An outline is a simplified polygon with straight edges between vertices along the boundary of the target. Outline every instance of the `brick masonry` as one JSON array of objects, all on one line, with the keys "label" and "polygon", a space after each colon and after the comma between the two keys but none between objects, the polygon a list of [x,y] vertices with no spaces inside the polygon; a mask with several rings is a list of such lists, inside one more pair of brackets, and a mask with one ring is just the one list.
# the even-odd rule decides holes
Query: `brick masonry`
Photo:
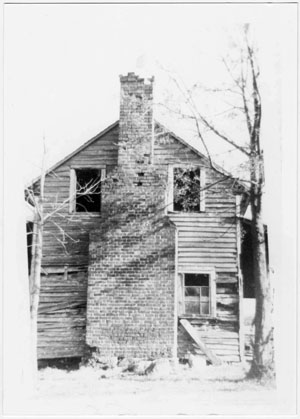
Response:
[{"label": "brick masonry", "polygon": [[103,220],[99,228],[90,234],[90,256],[88,286],[87,317],[87,342],[90,346],[98,348],[104,356],[165,357],[176,356],[175,285],[175,227],[165,214],[165,199],[167,180],[167,166],[163,164],[154,165],[151,158],[152,150],[152,126],[153,122],[152,107],[153,79],[148,83],[129,72],[128,76],[121,77],[121,94],[118,166],[110,172],[102,186],[102,206]]}]

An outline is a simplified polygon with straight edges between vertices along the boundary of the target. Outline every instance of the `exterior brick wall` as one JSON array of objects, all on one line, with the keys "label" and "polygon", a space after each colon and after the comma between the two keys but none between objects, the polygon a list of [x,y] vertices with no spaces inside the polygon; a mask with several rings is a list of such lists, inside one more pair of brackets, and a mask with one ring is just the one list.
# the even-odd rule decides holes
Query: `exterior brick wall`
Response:
[{"label": "exterior brick wall", "polygon": [[152,81],[148,84],[134,75],[130,74],[121,78],[121,106],[118,166],[110,172],[102,186],[102,204],[103,220],[99,228],[90,234],[90,256],[88,286],[87,317],[87,342],[90,346],[98,348],[104,356],[165,357],[176,356],[175,287],[175,227],[164,214],[165,198],[167,178],[167,166],[150,164],[152,129]]}]

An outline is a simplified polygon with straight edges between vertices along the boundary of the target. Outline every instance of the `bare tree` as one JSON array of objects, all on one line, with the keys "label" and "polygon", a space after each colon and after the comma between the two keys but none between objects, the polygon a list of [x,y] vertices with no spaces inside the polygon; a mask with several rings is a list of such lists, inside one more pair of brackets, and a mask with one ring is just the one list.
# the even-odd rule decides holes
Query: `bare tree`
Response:
[{"label": "bare tree", "polygon": [[222,59],[231,82],[222,88],[204,89],[210,93],[217,93],[230,98],[230,110],[242,115],[246,129],[248,140],[246,144],[242,144],[234,138],[231,134],[227,135],[219,126],[216,118],[212,120],[201,111],[196,100],[197,94],[197,89],[203,91],[203,86],[198,84],[189,89],[179,77],[170,72],[170,76],[184,99],[184,108],[174,111],[182,116],[191,120],[195,124],[197,135],[208,157],[211,168],[226,177],[225,172],[214,163],[207,138],[208,134],[212,134],[217,138],[242,154],[246,159],[247,172],[235,178],[246,185],[249,191],[252,215],[251,230],[253,245],[253,260],[256,290],[255,334],[252,363],[249,376],[261,379],[269,378],[273,379],[275,375],[272,315],[273,311],[273,294],[271,280],[267,270],[265,232],[262,216],[264,183],[264,167],[263,150],[261,144],[262,103],[259,86],[259,71],[256,52],[249,39],[249,25],[245,25],[244,32],[243,45],[239,47],[239,59],[235,55],[234,60]]}]

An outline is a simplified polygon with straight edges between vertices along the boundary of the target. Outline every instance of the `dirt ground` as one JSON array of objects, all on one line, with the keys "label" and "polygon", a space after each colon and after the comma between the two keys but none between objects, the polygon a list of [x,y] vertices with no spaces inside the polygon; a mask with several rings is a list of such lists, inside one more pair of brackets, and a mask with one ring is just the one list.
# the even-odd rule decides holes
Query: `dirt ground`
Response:
[{"label": "dirt ground", "polygon": [[47,368],[39,371],[38,391],[28,399],[13,403],[9,409],[9,414],[14,415],[87,415],[198,415],[214,414],[235,415],[241,414],[254,415],[269,415],[288,414],[289,407],[280,398],[275,389],[267,385],[262,386],[256,382],[245,380],[247,367],[240,365],[223,365],[218,367],[208,366],[200,371],[184,366],[180,366],[174,371],[165,376],[141,376],[126,374],[116,377],[103,378],[103,371],[86,367],[82,367],[78,370],[68,372],[53,368]]}]

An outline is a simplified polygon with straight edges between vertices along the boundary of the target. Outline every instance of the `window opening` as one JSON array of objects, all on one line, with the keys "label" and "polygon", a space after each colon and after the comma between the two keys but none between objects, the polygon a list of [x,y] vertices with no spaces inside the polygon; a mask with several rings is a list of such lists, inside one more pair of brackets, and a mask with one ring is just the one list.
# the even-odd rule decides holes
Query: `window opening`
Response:
[{"label": "window opening", "polygon": [[192,169],[174,168],[173,175],[173,183],[174,187],[173,200],[173,205],[174,211],[192,212],[196,212],[200,211],[200,168]]},{"label": "window opening", "polygon": [[210,302],[210,283],[209,274],[195,274],[187,273],[183,275],[185,280],[184,288],[185,310],[185,314],[200,315],[211,315]]},{"label": "window opening", "polygon": [[76,212],[100,212],[101,206],[101,170],[95,169],[75,169],[76,175]]}]

